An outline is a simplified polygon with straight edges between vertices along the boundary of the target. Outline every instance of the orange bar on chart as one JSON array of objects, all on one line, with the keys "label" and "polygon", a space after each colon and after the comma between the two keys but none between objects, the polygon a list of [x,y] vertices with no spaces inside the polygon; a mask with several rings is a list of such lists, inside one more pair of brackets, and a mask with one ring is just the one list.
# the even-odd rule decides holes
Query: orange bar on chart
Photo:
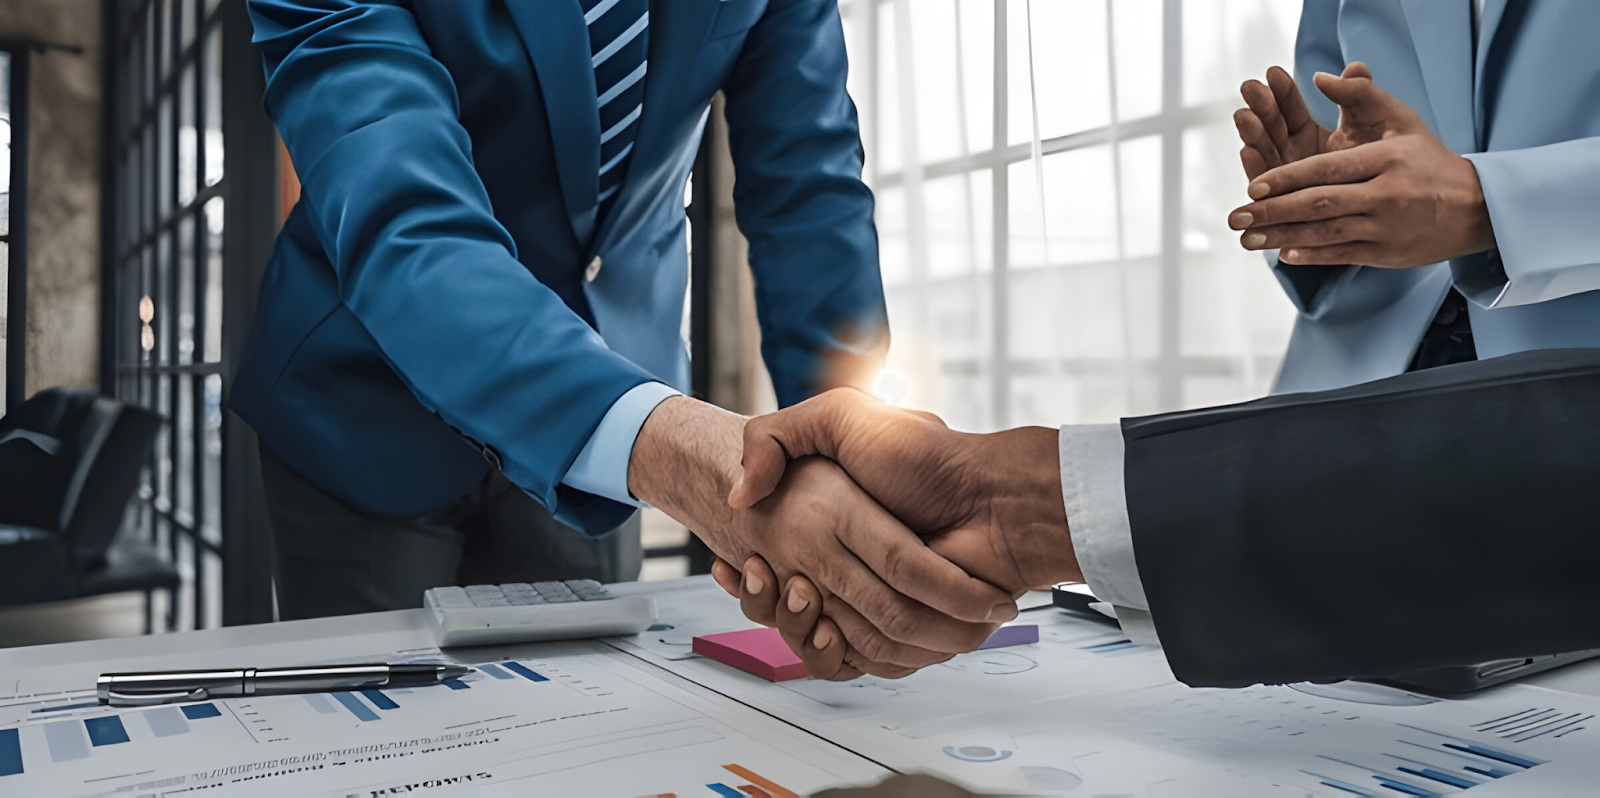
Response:
[{"label": "orange bar on chart", "polygon": [[769,793],[772,798],[799,798],[797,793],[790,791],[742,766],[735,764],[723,765],[724,769],[749,781]]}]

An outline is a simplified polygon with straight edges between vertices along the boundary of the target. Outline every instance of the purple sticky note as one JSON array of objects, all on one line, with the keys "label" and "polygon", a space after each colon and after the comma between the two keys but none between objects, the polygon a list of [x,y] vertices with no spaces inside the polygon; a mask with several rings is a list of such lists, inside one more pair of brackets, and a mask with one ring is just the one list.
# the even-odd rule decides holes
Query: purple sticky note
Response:
[{"label": "purple sticky note", "polygon": [[1038,627],[1034,624],[1015,624],[1001,627],[996,631],[982,644],[978,648],[979,650],[1006,647],[1030,643],[1037,643],[1039,639]]}]

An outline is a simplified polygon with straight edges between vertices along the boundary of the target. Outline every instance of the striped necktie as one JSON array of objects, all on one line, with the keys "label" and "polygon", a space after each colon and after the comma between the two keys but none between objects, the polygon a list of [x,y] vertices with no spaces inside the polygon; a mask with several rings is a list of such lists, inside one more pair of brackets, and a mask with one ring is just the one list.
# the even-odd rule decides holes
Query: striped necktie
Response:
[{"label": "striped necktie", "polygon": [[582,0],[588,31],[595,74],[601,138],[597,221],[604,220],[615,201],[625,175],[636,139],[643,106],[648,47],[649,0]]}]

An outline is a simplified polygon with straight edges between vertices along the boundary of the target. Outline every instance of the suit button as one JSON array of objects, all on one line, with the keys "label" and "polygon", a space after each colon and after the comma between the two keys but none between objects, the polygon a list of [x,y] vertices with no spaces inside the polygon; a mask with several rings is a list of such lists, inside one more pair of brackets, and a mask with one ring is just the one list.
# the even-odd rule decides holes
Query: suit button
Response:
[{"label": "suit button", "polygon": [[585,270],[584,277],[585,280],[592,283],[597,277],[603,265],[602,259],[597,255],[588,265]]}]

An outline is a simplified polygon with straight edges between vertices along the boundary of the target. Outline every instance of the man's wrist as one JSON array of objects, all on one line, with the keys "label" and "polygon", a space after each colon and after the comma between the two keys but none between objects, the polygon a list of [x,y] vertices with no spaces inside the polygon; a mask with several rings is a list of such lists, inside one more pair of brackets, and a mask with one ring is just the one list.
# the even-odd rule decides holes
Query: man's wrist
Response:
[{"label": "man's wrist", "polygon": [[660,402],[645,421],[635,441],[628,464],[628,488],[635,497],[660,509],[701,535],[712,528],[724,528],[732,512],[725,499],[739,475],[745,417],[685,396],[675,396]]},{"label": "man's wrist", "polygon": [[1081,573],[1075,556],[1061,488],[1058,430],[1052,428],[1024,427],[981,436],[976,448],[978,473],[984,476],[983,490],[1020,574],[1031,587],[1042,587],[1056,582],[1081,580]]}]

